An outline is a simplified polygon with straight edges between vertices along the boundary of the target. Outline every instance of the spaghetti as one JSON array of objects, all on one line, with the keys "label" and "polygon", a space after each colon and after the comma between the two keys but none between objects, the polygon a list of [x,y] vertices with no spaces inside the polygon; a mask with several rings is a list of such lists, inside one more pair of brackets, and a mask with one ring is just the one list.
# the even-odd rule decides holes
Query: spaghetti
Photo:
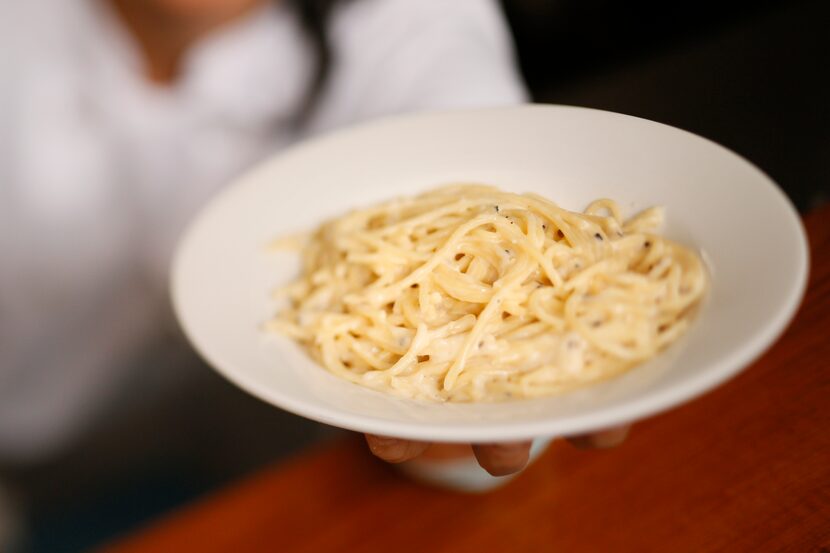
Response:
[{"label": "spaghetti", "polygon": [[535,194],[518,195],[479,185],[456,185],[357,211],[324,223],[309,238],[303,250],[303,270],[300,278],[282,290],[290,303],[267,327],[296,339],[329,371],[353,382],[406,397],[438,401],[491,401],[542,396],[607,378],[651,357],[677,339],[687,329],[693,309],[705,292],[707,276],[698,254],[657,234],[663,220],[662,208],[650,208],[625,221],[616,202],[606,199],[596,200],[582,213],[570,212]]}]

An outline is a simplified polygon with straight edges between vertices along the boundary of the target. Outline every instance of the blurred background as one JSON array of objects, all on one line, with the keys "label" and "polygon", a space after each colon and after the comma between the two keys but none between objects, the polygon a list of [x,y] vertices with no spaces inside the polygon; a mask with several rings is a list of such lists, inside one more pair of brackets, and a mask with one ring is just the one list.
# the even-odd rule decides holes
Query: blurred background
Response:
[{"label": "blurred background", "polygon": [[[592,0],[503,0],[503,9],[514,35],[521,69],[534,101],[586,106],[634,115],[686,129],[725,145],[755,163],[775,179],[803,212],[830,199],[830,78],[829,3],[824,0],[710,0],[667,2]],[[222,381],[185,350],[175,363],[168,355],[147,350],[135,362],[148,366],[187,365],[186,376],[164,384],[165,391],[154,395],[150,405],[127,391],[117,400],[129,414],[116,424],[100,424],[69,451],[32,463],[8,463],[0,468],[0,483],[6,490],[0,497],[0,531],[25,536],[20,551],[80,551],[124,533],[184,503],[318,441],[330,438],[338,432],[278,411],[251,398]],[[195,439],[182,443],[173,432],[168,437],[158,423],[186,411],[193,420],[213,421],[210,432],[202,424],[183,431]],[[152,439],[163,454],[148,458],[139,454],[146,440]]]},{"label": "blurred background", "polygon": [[504,5],[518,45],[523,73],[537,101],[594,107],[634,115],[686,129],[727,146],[758,165],[782,186],[802,211],[826,200],[830,186],[830,41],[825,25],[830,18],[830,4],[819,0],[702,1],[670,3],[639,0],[618,3],[611,0],[505,0]]}]

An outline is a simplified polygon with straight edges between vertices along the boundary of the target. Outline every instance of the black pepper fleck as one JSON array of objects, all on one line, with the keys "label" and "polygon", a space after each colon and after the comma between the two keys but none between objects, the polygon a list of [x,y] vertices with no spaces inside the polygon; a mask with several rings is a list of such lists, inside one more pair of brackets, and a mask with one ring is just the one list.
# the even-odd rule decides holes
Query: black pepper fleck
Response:
[{"label": "black pepper fleck", "polygon": [[605,240],[604,239],[600,233],[595,233],[594,237],[598,240],[601,241]]}]

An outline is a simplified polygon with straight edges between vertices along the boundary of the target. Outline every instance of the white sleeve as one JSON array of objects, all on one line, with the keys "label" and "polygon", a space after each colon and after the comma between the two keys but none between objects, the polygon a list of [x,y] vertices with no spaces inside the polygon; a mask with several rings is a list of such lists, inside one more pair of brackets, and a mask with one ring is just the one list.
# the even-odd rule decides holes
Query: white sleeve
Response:
[{"label": "white sleeve", "polygon": [[527,101],[527,96],[516,66],[511,38],[496,0],[355,0],[336,16],[332,30],[335,53],[335,67],[313,126],[315,130],[324,130],[379,116],[410,111],[507,105]]}]

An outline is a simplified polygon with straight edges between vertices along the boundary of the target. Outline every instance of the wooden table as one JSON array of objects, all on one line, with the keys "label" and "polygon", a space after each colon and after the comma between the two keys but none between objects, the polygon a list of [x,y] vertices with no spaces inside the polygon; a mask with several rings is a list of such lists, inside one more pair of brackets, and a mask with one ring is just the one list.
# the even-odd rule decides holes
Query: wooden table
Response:
[{"label": "wooden table", "polygon": [[506,487],[481,497],[423,488],[398,475],[392,468],[370,457],[360,439],[344,440],[318,447],[186,508],[106,549],[110,552],[310,552],[314,551],[463,552],[551,551],[574,552],[755,552],[778,551],[830,553],[830,246],[830,206],[805,219],[811,241],[813,268],[806,300],[787,333],[759,362],[723,387],[687,405],[638,424],[625,445],[609,451],[581,451],[558,441],[529,469]]}]

